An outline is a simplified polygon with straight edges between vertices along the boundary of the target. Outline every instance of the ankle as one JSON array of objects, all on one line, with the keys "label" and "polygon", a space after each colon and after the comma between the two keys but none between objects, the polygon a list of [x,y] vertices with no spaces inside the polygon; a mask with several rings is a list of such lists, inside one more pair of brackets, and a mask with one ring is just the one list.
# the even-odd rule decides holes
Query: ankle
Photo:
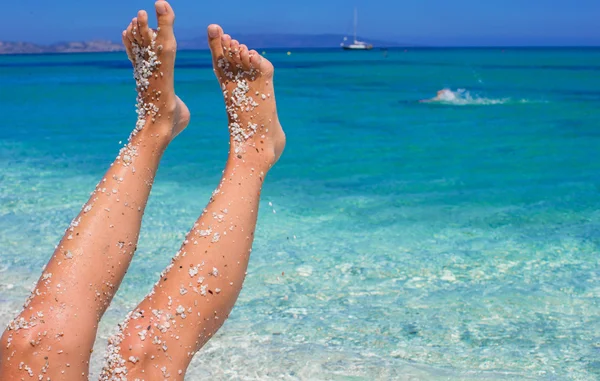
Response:
[{"label": "ankle", "polygon": [[231,143],[231,147],[236,147],[230,152],[228,161],[232,163],[237,167],[252,169],[256,171],[267,173],[276,162],[276,157],[273,148],[269,146],[263,148],[259,148],[252,145],[242,145]]},{"label": "ankle", "polygon": [[130,144],[139,148],[152,148],[153,150],[164,151],[172,140],[172,129],[164,121],[156,122],[147,121],[145,126],[133,136],[130,142]]}]

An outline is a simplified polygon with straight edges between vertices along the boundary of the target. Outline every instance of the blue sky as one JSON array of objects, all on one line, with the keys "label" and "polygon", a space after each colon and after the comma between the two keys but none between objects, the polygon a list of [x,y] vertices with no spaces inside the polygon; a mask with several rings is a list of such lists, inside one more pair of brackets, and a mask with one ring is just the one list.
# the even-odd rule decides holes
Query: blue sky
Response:
[{"label": "blue sky", "polygon": [[[306,0],[302,1],[278,0],[243,1],[235,0],[216,1],[193,0],[171,0],[177,14],[177,31],[179,39],[189,39],[202,36],[206,25],[212,22],[221,23],[228,31],[240,33],[331,33],[342,34],[351,33],[354,5],[359,8],[359,34],[364,37],[416,44],[435,45],[600,45],[600,0],[507,0],[501,1],[473,0],[356,0],[352,2],[339,0]],[[121,30],[140,8],[153,9],[153,0],[105,0],[97,1],[75,0],[46,1],[38,0],[13,0],[4,2],[0,24],[0,40],[45,43],[76,40],[101,39],[119,40]]]}]

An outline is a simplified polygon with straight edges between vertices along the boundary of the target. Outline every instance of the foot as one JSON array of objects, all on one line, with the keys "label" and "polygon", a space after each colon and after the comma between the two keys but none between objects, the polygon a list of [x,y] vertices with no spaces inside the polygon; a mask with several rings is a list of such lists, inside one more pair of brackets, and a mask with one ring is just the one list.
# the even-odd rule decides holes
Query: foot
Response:
[{"label": "foot", "polygon": [[147,11],[139,11],[137,16],[123,33],[123,41],[129,58],[133,64],[138,94],[138,123],[134,134],[145,128],[159,134],[166,137],[169,141],[179,134],[189,123],[190,115],[188,108],[176,95],[174,89],[174,69],[177,45],[173,29],[175,17],[174,11],[166,1],[159,0],[155,4],[158,23],[158,27],[156,31],[149,28]]},{"label": "foot", "polygon": [[278,118],[273,83],[274,66],[254,50],[249,51],[247,47],[225,34],[220,26],[211,24],[208,28],[208,41],[212,53],[214,69],[224,94],[229,120],[231,154],[234,158],[243,159],[256,155],[270,167],[277,162],[285,147],[286,138]]}]

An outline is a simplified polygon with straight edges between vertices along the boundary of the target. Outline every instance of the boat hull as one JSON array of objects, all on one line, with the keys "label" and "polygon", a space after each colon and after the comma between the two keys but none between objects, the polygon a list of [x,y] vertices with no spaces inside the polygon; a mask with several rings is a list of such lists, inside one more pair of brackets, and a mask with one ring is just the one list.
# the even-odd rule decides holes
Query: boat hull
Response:
[{"label": "boat hull", "polygon": [[362,46],[364,45],[351,45],[349,46],[343,46],[341,47],[345,50],[370,50],[374,47],[370,45]]}]

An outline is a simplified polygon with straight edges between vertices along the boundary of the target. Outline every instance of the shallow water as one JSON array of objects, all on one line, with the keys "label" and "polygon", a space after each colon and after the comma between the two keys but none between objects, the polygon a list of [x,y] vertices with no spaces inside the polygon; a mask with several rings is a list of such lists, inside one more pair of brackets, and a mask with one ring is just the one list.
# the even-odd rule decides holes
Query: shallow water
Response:
[{"label": "shallow water", "polygon": [[[362,52],[314,51],[266,52],[277,68],[276,81],[280,115],[288,136],[288,147],[280,163],[268,176],[248,279],[230,320],[194,361],[188,379],[209,378],[216,380],[286,379],[293,380],[437,380],[488,379],[594,380],[600,377],[600,214],[598,207],[600,200],[600,50],[472,50],[398,50]],[[67,225],[79,209],[135,124],[133,79],[123,54],[0,57],[0,239],[0,324],[4,325],[16,314]],[[166,153],[145,217],[139,249],[123,285],[103,323],[91,373],[98,374],[103,342],[118,321],[145,295],[202,209],[219,178],[227,151],[226,121],[220,94],[206,52],[180,52],[176,90],[193,112],[192,124]],[[418,103],[446,87],[460,95],[461,102]]]}]

